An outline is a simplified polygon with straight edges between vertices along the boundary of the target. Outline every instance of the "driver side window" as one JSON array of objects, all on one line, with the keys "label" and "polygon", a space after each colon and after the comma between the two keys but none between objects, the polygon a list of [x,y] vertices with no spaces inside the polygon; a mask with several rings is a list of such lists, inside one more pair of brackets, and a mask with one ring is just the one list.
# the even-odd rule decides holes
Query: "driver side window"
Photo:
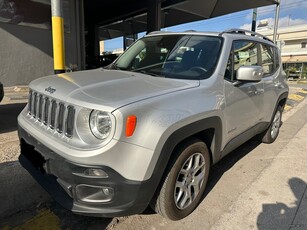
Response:
[{"label": "driver side window", "polygon": [[255,66],[259,65],[258,54],[258,43],[257,43],[253,41],[242,40],[238,40],[233,42],[232,49],[228,62],[224,78],[227,80],[231,81],[235,81],[236,79],[236,73],[238,69],[242,66]]}]

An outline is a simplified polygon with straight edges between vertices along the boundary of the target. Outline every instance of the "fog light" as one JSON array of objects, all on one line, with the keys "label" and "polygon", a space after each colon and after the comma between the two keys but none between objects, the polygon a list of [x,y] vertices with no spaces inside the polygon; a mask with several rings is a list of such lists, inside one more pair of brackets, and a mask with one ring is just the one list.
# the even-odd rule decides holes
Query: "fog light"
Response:
[{"label": "fog light", "polygon": [[100,186],[99,186],[80,185],[76,186],[76,193],[77,199],[84,202],[93,203],[100,203],[107,202],[111,201],[114,195],[114,191],[113,188]]},{"label": "fog light", "polygon": [[104,171],[101,169],[97,169],[89,168],[84,171],[84,175],[89,177],[93,177],[108,178],[108,174]]},{"label": "fog light", "polygon": [[103,193],[107,196],[111,195],[110,194],[110,192],[109,188],[103,188]]}]

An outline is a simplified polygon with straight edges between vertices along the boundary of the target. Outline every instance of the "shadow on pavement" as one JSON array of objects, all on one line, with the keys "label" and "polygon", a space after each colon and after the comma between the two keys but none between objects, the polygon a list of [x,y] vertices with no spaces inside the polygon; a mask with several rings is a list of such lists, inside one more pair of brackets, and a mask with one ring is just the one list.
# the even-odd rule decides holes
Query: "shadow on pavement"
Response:
[{"label": "shadow on pavement", "polygon": [[8,162],[4,162],[0,163],[0,197],[1,201],[0,210],[0,219],[5,218],[12,214],[24,209],[28,208],[28,207],[41,202],[45,202],[48,198],[47,194],[39,186],[35,184],[34,180],[26,172],[21,166],[18,161],[12,161]]},{"label": "shadow on pavement", "polygon": [[17,130],[17,118],[19,114],[26,105],[26,103],[17,103],[15,104],[6,104],[0,105],[0,134]]},{"label": "shadow on pavement", "polygon": [[[286,204],[278,202],[270,204],[262,204],[262,212],[258,215],[257,222],[257,226],[259,230],[274,229],[306,229],[306,217],[306,203],[304,195],[306,193],[307,185],[302,179],[298,178],[291,178],[288,183],[296,199],[293,207],[288,207]],[[301,207],[299,206],[304,206],[305,204],[305,209],[298,212]]]},{"label": "shadow on pavement", "polygon": [[49,209],[57,216],[61,223],[60,224],[61,229],[73,229],[77,230],[90,229],[107,229],[113,219],[111,218],[93,217],[85,216],[74,214],[72,212],[65,209],[55,202],[50,202],[52,203],[47,204],[48,208]]},{"label": "shadow on pavement", "polygon": [[17,226],[17,229],[80,229],[106,229],[114,222],[112,218],[87,217],[87,216],[76,215],[60,206],[56,202],[52,201],[50,197],[30,175],[21,166],[18,161],[0,163],[0,197],[1,201],[0,210],[0,229],[13,229]]},{"label": "shadow on pavement", "polygon": [[253,150],[259,145],[261,144],[255,137],[245,143],[230,153],[220,161],[211,168],[209,177],[205,191],[205,192],[202,199],[203,201],[207,195],[214,187],[223,175],[226,172],[230,169],[239,161],[245,156]]}]

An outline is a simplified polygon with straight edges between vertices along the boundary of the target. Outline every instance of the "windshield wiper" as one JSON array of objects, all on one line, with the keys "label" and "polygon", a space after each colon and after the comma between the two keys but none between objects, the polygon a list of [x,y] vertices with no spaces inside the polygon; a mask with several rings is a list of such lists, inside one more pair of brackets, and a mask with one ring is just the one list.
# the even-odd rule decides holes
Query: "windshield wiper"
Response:
[{"label": "windshield wiper", "polygon": [[120,70],[120,69],[116,63],[112,63],[112,69],[119,70]]},{"label": "windshield wiper", "polygon": [[102,68],[106,69],[121,70],[120,66],[119,68],[118,65],[116,63],[112,63]]},{"label": "windshield wiper", "polygon": [[144,70],[139,70],[141,71],[133,71],[135,72],[139,72],[140,73],[149,75],[157,77],[165,77],[163,75],[159,74],[158,74]]}]

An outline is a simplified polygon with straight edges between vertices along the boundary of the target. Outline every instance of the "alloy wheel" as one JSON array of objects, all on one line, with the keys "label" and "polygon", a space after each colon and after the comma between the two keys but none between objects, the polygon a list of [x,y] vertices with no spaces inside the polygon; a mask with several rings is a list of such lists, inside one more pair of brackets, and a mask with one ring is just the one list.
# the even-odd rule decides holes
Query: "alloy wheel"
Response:
[{"label": "alloy wheel", "polygon": [[204,181],[205,175],[205,160],[204,156],[200,153],[195,153],[186,160],[178,174],[175,186],[174,195],[175,204],[178,209],[184,209],[188,207],[195,199],[199,193],[199,192]]}]

